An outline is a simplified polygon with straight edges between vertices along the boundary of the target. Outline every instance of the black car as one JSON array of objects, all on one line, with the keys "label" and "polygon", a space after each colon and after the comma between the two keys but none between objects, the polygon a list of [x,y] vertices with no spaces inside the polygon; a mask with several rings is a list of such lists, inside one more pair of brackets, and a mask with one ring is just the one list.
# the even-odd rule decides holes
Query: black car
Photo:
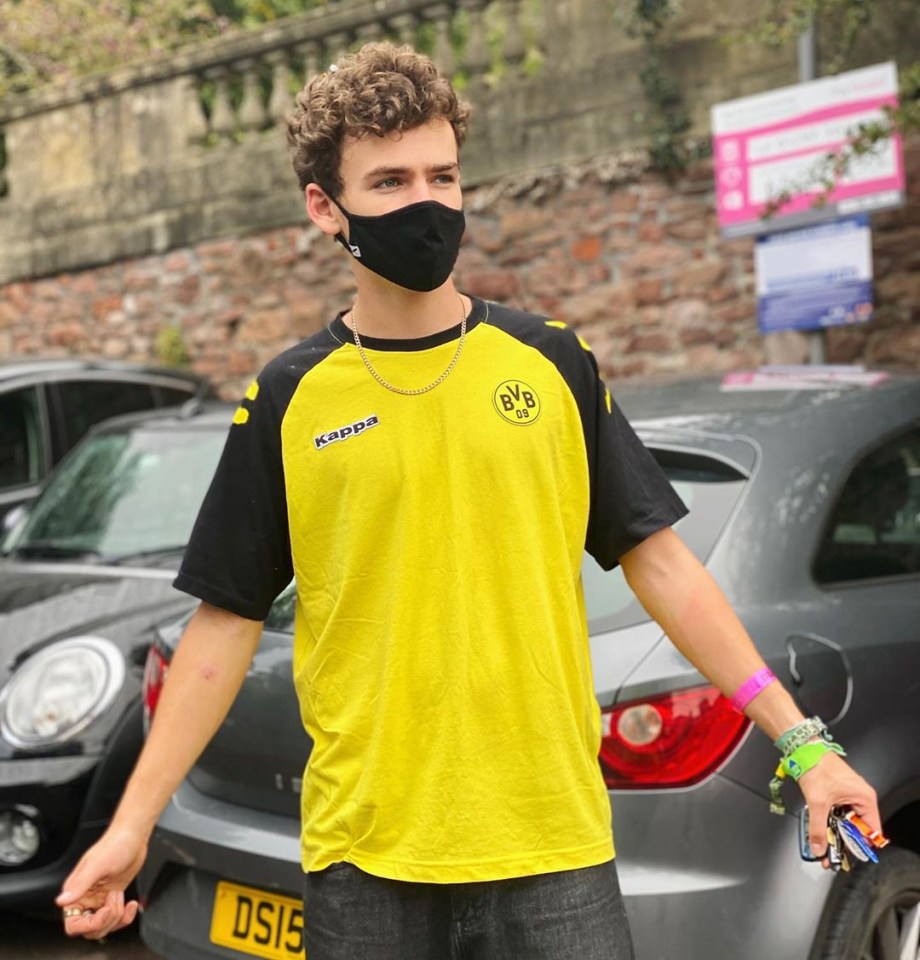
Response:
[{"label": "black car", "polygon": [[143,740],[141,690],[145,659],[154,623],[187,613],[196,602],[170,586],[230,426],[232,407],[190,404],[174,410],[133,415],[99,425],[65,458],[25,517],[7,539],[0,560],[0,906],[48,904],[80,854],[101,833],[113,811]]},{"label": "black car", "polygon": [[13,508],[34,498],[54,465],[76,444],[92,425],[106,418],[133,412],[179,404],[210,389],[206,380],[189,372],[123,363],[49,359],[9,362],[0,362],[0,519]]}]

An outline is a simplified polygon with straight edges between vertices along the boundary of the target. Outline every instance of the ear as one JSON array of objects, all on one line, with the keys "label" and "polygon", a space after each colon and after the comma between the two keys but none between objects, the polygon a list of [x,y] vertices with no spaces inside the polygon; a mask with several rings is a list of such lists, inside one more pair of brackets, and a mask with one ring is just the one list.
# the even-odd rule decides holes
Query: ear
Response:
[{"label": "ear", "polygon": [[347,237],[347,222],[339,209],[317,183],[308,183],[304,190],[306,210],[307,214],[313,223],[326,235],[333,236],[343,232]]}]

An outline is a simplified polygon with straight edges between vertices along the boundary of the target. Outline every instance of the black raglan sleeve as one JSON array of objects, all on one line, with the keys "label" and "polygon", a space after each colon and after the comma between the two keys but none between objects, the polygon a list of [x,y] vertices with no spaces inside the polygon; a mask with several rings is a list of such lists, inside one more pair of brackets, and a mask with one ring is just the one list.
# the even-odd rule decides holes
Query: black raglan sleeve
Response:
[{"label": "black raglan sleeve", "polygon": [[583,348],[577,399],[582,412],[591,483],[591,504],[585,548],[605,570],[616,566],[621,556],[659,530],[671,526],[688,513],[687,509],[658,464],[631,427],[601,378],[593,354]]},{"label": "black raglan sleeve", "polygon": [[263,621],[276,597],[293,577],[281,442],[281,424],[294,387],[279,365],[270,365],[250,386],[235,415],[219,464],[199,513],[174,586],[212,605],[252,620]]}]

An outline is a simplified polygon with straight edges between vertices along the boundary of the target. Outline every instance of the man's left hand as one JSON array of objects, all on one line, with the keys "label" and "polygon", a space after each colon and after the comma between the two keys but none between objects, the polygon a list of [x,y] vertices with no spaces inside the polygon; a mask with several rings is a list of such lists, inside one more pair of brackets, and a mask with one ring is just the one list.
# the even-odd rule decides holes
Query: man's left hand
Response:
[{"label": "man's left hand", "polygon": [[[828,753],[810,770],[801,776],[798,782],[809,810],[809,839],[814,855],[819,856],[827,850],[828,845],[827,830],[828,816],[834,807],[850,808],[874,829],[881,832],[882,828],[876,794],[872,787],[837,754]],[[830,862],[825,858],[822,864],[827,868]]]}]

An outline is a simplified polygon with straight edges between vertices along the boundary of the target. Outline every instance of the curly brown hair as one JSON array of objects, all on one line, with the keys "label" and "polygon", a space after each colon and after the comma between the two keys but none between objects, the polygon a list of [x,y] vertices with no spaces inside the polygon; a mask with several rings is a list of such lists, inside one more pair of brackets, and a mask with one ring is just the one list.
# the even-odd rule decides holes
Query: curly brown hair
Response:
[{"label": "curly brown hair", "polygon": [[471,107],[459,99],[449,80],[441,75],[430,59],[409,47],[380,42],[366,44],[354,53],[344,55],[328,70],[314,77],[296,98],[297,109],[287,122],[293,165],[302,190],[310,183],[316,183],[336,198],[343,188],[340,172],[341,150],[345,139],[409,130],[434,120],[446,120],[452,124],[459,148],[466,138]]}]

